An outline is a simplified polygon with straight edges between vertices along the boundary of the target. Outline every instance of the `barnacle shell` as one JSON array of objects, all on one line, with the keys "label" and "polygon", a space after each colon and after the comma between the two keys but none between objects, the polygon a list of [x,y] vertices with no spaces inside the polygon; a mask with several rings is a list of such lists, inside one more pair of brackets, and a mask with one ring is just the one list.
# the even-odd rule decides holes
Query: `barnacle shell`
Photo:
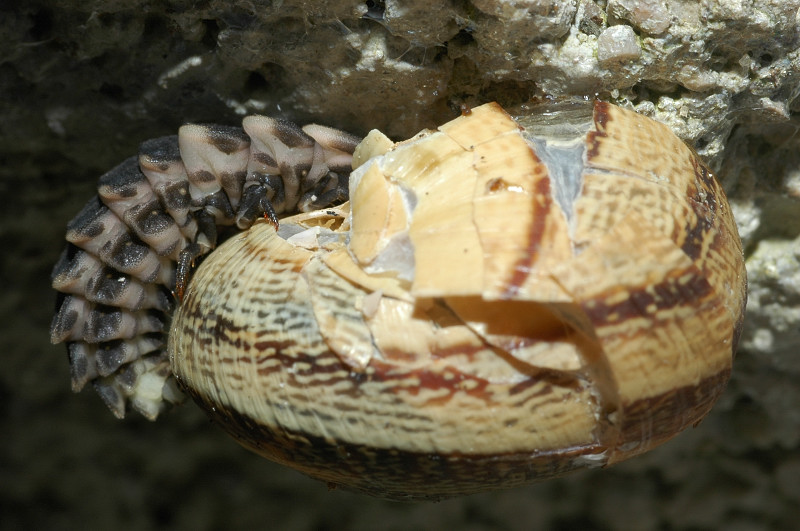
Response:
[{"label": "barnacle shell", "polygon": [[514,120],[493,103],[397,145],[373,131],[355,151],[349,204],[284,219],[279,232],[261,222],[220,246],[197,270],[172,324],[169,345],[172,369],[183,388],[244,446],[324,481],[388,498],[437,498],[511,486],[560,475],[580,467],[609,465],[649,450],[702,419],[723,390],[730,373],[745,304],[745,274],[740,241],[723,190],[695,153],[658,122],[605,103]]}]

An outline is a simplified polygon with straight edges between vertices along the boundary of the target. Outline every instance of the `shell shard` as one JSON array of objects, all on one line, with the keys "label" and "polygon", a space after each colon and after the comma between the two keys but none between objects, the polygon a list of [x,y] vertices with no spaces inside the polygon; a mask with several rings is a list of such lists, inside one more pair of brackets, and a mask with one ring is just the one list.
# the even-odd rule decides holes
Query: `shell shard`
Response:
[{"label": "shell shard", "polygon": [[514,486],[559,475],[581,467],[612,464],[655,447],[703,418],[721,393],[729,376],[744,309],[746,282],[740,241],[723,190],[696,155],[660,123],[600,101],[592,106],[514,119],[495,104],[484,105],[438,128],[394,145],[372,132],[355,151],[348,205],[282,219],[280,232],[261,222],[222,245],[198,268],[172,323],[168,348],[174,373],[185,390],[246,447],[324,481],[387,498],[436,498]]},{"label": "shell shard", "polygon": [[[69,243],[52,272],[52,286],[61,293],[51,327],[51,342],[66,342],[70,362],[73,391],[91,382],[113,413],[121,419],[130,407],[153,420],[168,403],[182,401],[164,351],[178,277],[190,269],[190,263],[212,250],[231,224],[246,229],[258,216],[291,213],[308,207],[298,202],[303,194],[326,191],[346,185],[351,154],[359,140],[349,134],[320,126],[307,126],[321,140],[317,141],[290,122],[281,122],[282,130],[261,131],[258,140],[251,139],[242,128],[191,124],[183,126],[177,135],[150,140],[141,144],[139,152],[99,178],[97,193],[68,225],[66,238]],[[284,145],[291,136],[286,129],[302,139],[304,150],[273,153],[272,166],[252,178],[259,182],[258,194],[244,195],[252,159],[260,157],[254,146],[266,143]],[[283,180],[294,180],[294,194],[273,205],[267,199],[286,189]]]}]

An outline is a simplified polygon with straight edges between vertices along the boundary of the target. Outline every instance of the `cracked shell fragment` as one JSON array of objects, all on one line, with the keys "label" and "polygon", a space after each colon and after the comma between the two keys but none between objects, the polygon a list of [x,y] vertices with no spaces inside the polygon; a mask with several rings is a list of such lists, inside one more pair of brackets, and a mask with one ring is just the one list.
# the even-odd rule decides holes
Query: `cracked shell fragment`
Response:
[{"label": "cracked shell fragment", "polygon": [[245,447],[325,481],[390,499],[439,498],[513,486],[561,475],[577,468],[608,465],[645,452],[702,420],[725,387],[741,326],[746,288],[741,246],[728,203],[719,184],[693,152],[660,123],[608,104],[513,119],[495,104],[484,105],[444,125],[395,145],[373,131],[356,150],[348,204],[282,220],[280,232],[261,222],[222,245],[199,267],[173,322],[169,345],[172,367],[181,385]]}]

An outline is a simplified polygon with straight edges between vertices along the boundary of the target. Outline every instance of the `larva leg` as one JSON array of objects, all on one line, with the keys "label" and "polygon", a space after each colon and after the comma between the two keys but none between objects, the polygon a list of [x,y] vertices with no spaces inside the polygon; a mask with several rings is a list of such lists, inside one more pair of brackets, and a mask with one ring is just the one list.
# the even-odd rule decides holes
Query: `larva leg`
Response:
[{"label": "larva leg", "polygon": [[236,218],[236,224],[241,230],[248,227],[261,215],[265,216],[270,223],[277,229],[278,225],[278,217],[269,198],[270,192],[277,188],[279,193],[278,196],[282,198],[283,192],[282,184],[271,187],[266,184],[252,184],[244,190],[239,211]]},{"label": "larva leg", "polygon": [[348,194],[348,175],[340,176],[329,171],[324,178],[320,179],[315,188],[305,194],[301,199],[298,206],[298,210],[305,212],[322,208],[326,206],[347,200]]},{"label": "larva leg", "polygon": [[202,253],[202,248],[198,245],[194,243],[186,247],[181,253],[176,265],[176,279],[175,286],[173,293],[178,302],[182,302],[183,298],[195,261]]}]

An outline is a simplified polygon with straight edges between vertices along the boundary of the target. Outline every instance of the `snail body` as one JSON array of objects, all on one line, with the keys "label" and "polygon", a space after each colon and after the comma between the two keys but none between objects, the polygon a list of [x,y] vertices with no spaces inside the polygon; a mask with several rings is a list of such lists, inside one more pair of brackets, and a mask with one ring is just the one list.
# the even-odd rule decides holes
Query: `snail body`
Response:
[{"label": "snail body", "polygon": [[[722,392],[729,376],[744,311],[746,284],[741,245],[724,191],[695,153],[663,125],[605,102],[513,119],[496,104],[483,105],[446,124],[397,144],[374,130],[357,147],[350,141],[334,153],[355,168],[348,180],[349,202],[307,211],[281,218],[278,225],[245,216],[244,230],[215,248],[193,273],[169,326],[167,366],[159,354],[160,369],[245,447],[329,483],[391,499],[433,499],[525,484],[585,467],[606,466],[643,453],[702,420]],[[80,327],[61,325],[64,303],[52,326],[55,333]],[[71,332],[70,345],[89,345],[86,333]],[[300,174],[323,174],[325,190],[337,189],[323,171],[304,170]],[[280,171],[260,183],[285,179]]]}]

